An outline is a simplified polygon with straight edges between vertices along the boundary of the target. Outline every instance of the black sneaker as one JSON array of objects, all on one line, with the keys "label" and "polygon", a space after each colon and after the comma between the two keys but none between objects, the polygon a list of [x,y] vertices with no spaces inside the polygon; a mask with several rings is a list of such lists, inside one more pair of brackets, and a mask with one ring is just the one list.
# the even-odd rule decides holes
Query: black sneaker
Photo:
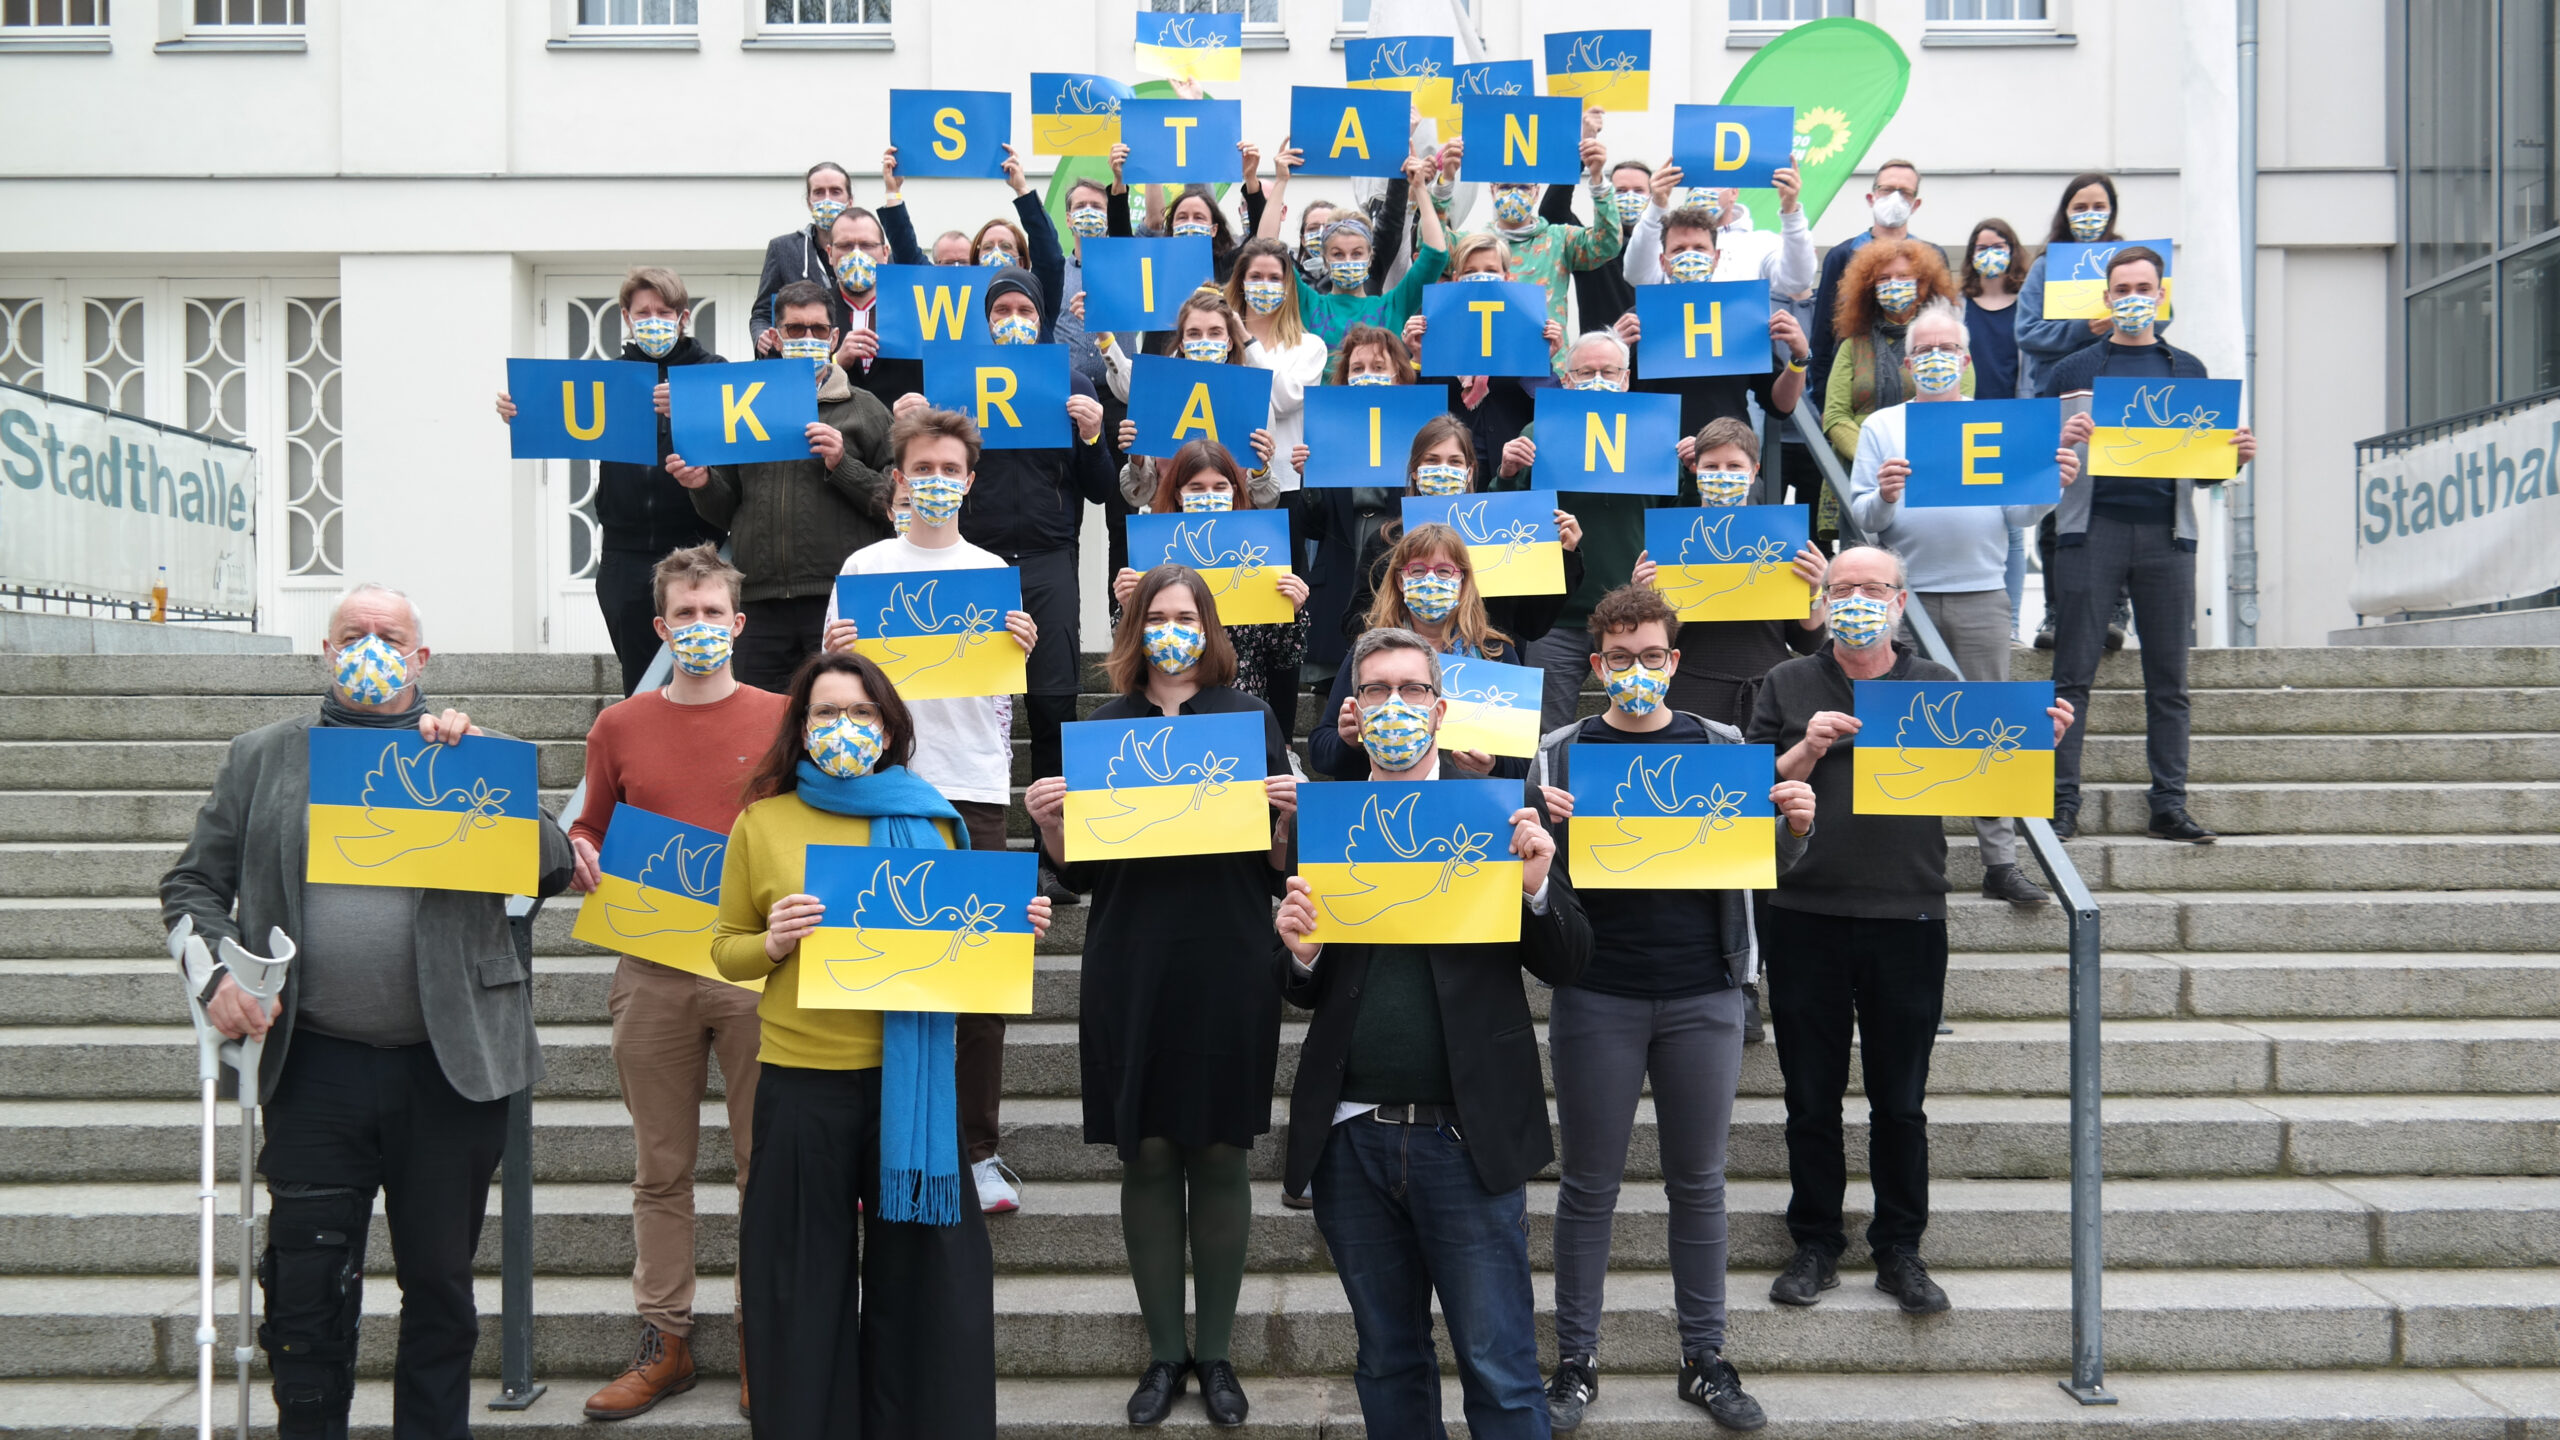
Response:
[{"label": "black sneaker", "polygon": [[1836,1287],[1839,1283],[1836,1257],[1815,1246],[1800,1246],[1772,1285],[1770,1297],[1776,1303],[1801,1307],[1814,1305],[1818,1300],[1820,1291]]},{"label": "black sneaker", "polygon": [[1245,1423],[1249,1410],[1249,1404],[1230,1361],[1220,1359],[1194,1365],[1205,1406],[1213,1425],[1232,1429]]},{"label": "black sneaker", "polygon": [[1746,1046],[1764,1043],[1766,1037],[1765,1022],[1757,985],[1753,984],[1743,987],[1745,1002],[1744,1030],[1743,1041]]},{"label": "black sneaker", "polygon": [[1060,876],[1043,860],[1038,868],[1037,885],[1039,894],[1051,900],[1053,907],[1075,906],[1081,903],[1081,896],[1066,884]]},{"label": "black sneaker", "polygon": [[2019,908],[2034,908],[2050,903],[2047,893],[2027,878],[2017,863],[1986,867],[1981,889],[1984,898],[2005,901]]},{"label": "black sneaker", "polygon": [[1555,1373],[1545,1388],[1551,1429],[1557,1432],[1568,1432],[1577,1428],[1582,1421],[1584,1410],[1597,1391],[1596,1357],[1562,1358]]},{"label": "black sneaker", "polygon": [[2056,645],[2056,629],[2054,624],[2049,620],[2038,629],[2033,638],[2033,648],[2042,651],[2053,651]]},{"label": "black sneaker", "polygon": [[1761,1405],[1741,1389],[1738,1373],[1720,1354],[1710,1352],[1700,1357],[1684,1357],[1677,1384],[1679,1399],[1705,1408],[1716,1424],[1725,1429],[1742,1432],[1758,1431],[1768,1423]]},{"label": "black sneaker", "polygon": [[2107,628],[2104,643],[2104,650],[2108,653],[2115,653],[2121,651],[2127,640],[2126,630],[2120,624],[2110,624]]},{"label": "black sneaker", "polygon": [[2152,817],[2146,833],[2151,838],[2201,845],[2216,843],[2218,835],[2196,822],[2182,809],[2170,811],[2155,813]]},{"label": "black sneaker", "polygon": [[1131,1426],[1150,1427],[1161,1424],[1168,1416],[1175,1400],[1185,1393],[1191,1362],[1187,1359],[1181,1362],[1154,1361],[1148,1366],[1127,1405],[1127,1417]]},{"label": "black sneaker", "polygon": [[1905,1314],[1920,1315],[1943,1313],[1951,1307],[1945,1291],[1929,1276],[1926,1265],[1916,1252],[1895,1251],[1878,1257],[1875,1285],[1878,1290],[1893,1296]]},{"label": "black sneaker", "polygon": [[2050,824],[2053,833],[2058,840],[2068,841],[2076,835],[2079,807],[2075,805],[2058,806]]},{"label": "black sneaker", "polygon": [[1312,1189],[1302,1192],[1290,1192],[1284,1189],[1282,1200],[1284,1207],[1295,1210],[1312,1211],[1315,1203]]}]

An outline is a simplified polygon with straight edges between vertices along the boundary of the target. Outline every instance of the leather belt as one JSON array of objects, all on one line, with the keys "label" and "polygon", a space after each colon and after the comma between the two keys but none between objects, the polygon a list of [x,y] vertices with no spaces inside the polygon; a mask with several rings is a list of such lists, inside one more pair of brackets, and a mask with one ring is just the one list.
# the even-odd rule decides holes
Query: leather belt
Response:
[{"label": "leather belt", "polygon": [[1454,1133],[1458,1131],[1459,1117],[1454,1106],[1430,1104],[1402,1104],[1398,1105],[1380,1105],[1369,1113],[1368,1118],[1377,1123],[1448,1128]]}]

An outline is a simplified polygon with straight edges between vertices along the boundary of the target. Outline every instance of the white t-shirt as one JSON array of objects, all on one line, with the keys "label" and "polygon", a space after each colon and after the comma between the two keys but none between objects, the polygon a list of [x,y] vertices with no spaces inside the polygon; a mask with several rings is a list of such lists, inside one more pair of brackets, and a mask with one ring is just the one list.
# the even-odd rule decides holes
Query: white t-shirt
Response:
[{"label": "white t-shirt", "polygon": [[[911,769],[950,800],[997,804],[1009,802],[1011,774],[1010,697],[972,697],[907,701],[917,731]],[[938,550],[919,546],[900,535],[854,551],[844,562],[841,573],[863,575],[920,571],[1003,567],[1008,563],[993,553],[962,540]],[[836,599],[831,592],[826,619],[830,625],[839,618]]]}]

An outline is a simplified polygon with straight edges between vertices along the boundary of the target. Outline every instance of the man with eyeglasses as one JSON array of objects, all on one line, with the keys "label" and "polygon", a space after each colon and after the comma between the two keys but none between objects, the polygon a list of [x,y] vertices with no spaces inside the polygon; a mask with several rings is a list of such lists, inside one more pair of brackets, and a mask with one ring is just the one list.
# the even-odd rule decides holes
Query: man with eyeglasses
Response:
[{"label": "man with eyeglasses", "polygon": [[[1535,1300],[1526,1237],[1525,1182],[1553,1160],[1544,1080],[1520,971],[1553,985],[1572,984],[1591,955],[1591,928],[1568,882],[1550,869],[1556,848],[1534,803],[1512,812],[1509,851],[1524,862],[1519,939],[1504,944],[1314,944],[1316,913],[1308,881],[1292,876],[1274,923],[1287,949],[1278,977],[1285,999],[1312,1013],[1293,1087],[1284,1188],[1300,1194],[1313,1182],[1315,1214],[1353,1313],[1358,1340],[1355,1381],[1368,1434],[1399,1437],[1444,1434],[1430,1300],[1436,1292],[1457,1355],[1469,1433],[1484,1440],[1543,1440],[1550,1428],[1540,1382]],[[1445,713],[1439,655],[1415,632],[1377,628],[1359,637],[1349,658],[1372,782],[1437,780],[1444,773],[1435,735]]]},{"label": "man with eyeglasses", "polygon": [[[1908,591],[1902,559],[1889,549],[1861,544],[1841,550],[1826,569],[1822,592],[1830,639],[1821,651],[1776,665],[1765,678],[1747,733],[1750,742],[1776,745],[1779,776],[1812,784],[1817,822],[1805,854],[1768,896],[1761,935],[1785,1094],[1791,1194],[1786,1220],[1797,1250],[1771,1288],[1773,1302],[1809,1307],[1838,1282],[1838,1262],[1845,1250],[1842,1109],[1854,1026],[1870,1126],[1868,1168],[1876,1204],[1866,1237],[1877,1263],[1876,1285],[1911,1315],[1942,1312],[1950,1303],[1918,1254],[1928,1215],[1928,1142],[1923,1099],[1943,998],[1948,949],[1944,832],[1939,817],[1857,815],[1853,802],[1856,680],[1953,680],[1955,675],[1893,639]],[[2048,711],[2057,736],[2070,726],[2071,708],[2059,703]]]},{"label": "man with eyeglasses", "polygon": [[1871,227],[1830,248],[1825,254],[1814,302],[1813,358],[1808,386],[1816,397],[1826,394],[1828,376],[1841,337],[1833,332],[1833,317],[1842,276],[1856,252],[1872,241],[1906,239],[1911,218],[1920,205],[1920,175],[1912,161],[1892,159],[1879,164],[1865,198],[1871,209]]},{"label": "man with eyeglasses", "polygon": [[[778,320],[780,290],[796,281],[814,282],[831,289],[829,232],[835,220],[851,208],[852,194],[848,170],[834,162],[818,162],[804,175],[804,197],[811,224],[769,240],[749,318],[749,331],[760,359],[781,353]],[[843,304],[839,296],[829,298],[830,319],[842,326]]]},{"label": "man with eyeglasses", "polygon": [[748,623],[735,648],[734,671],[740,682],[779,693],[787,690],[800,663],[818,648],[838,569],[847,555],[890,534],[887,518],[890,412],[875,396],[854,387],[833,359],[840,333],[831,316],[831,288],[810,280],[783,285],[776,306],[782,358],[802,358],[811,363],[820,416],[806,427],[810,458],[705,468],[686,464],[682,455],[668,454],[665,469],[692,493],[694,508],[708,521],[730,531],[733,563],[745,574],[741,609]]},{"label": "man with eyeglasses", "polygon": [[[1963,506],[1905,507],[1901,502],[1911,472],[1906,441],[1908,405],[1962,402],[1961,378],[1972,362],[1963,312],[1954,302],[1937,298],[1922,308],[1908,325],[1905,379],[1914,399],[1873,412],[1861,426],[1850,482],[1850,512],[1860,528],[1903,557],[1911,572],[1911,585],[1967,680],[2004,681],[2010,676],[2011,618],[2005,586],[2007,536],[2014,530],[2034,527],[2051,506]],[[2047,894],[2024,874],[2017,862],[2015,826],[2009,818],[1978,818],[1974,821],[1984,872],[1981,895],[2026,909],[2048,904]],[[2077,479],[2078,456],[2066,446],[2055,454],[2064,487]]]}]

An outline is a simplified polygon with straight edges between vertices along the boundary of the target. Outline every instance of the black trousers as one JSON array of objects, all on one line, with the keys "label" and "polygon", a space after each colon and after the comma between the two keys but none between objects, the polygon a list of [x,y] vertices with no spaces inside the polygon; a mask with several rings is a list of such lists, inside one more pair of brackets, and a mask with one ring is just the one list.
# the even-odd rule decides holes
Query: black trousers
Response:
[{"label": "black trousers", "polygon": [[1043,777],[1063,774],[1061,727],[1076,718],[1076,703],[1081,684],[1080,613],[1077,549],[1072,545],[1050,550],[1002,555],[1007,562],[1019,567],[1025,607],[1038,629],[1038,641],[1027,662],[1027,706],[1032,776]]},{"label": "black trousers", "polygon": [[2171,525],[2130,523],[2099,512],[2091,515],[2081,545],[2059,547],[2050,579],[2058,628],[2052,671],[2058,698],[2074,705],[2074,723],[2055,749],[2057,808],[2078,807],[2090,691],[2101,659],[2109,608],[2116,595],[2129,590],[2140,639],[2139,656],[2144,683],[2149,810],[2155,817],[2185,808],[2190,747],[2191,711],[2188,675],[2194,608],[2196,554],[2178,546]]},{"label": "black trousers", "polygon": [[653,570],[660,557],[641,552],[607,549],[600,554],[595,581],[596,599],[622,673],[622,689],[625,696],[635,691],[662,643],[654,630],[656,611],[653,589]]},{"label": "black trousers", "polygon": [[755,1159],[741,1208],[739,1254],[747,1369],[754,1386],[752,1434],[762,1440],[993,1440],[995,1425],[992,1252],[967,1165],[961,1165],[961,1223],[945,1227],[879,1221],[881,1071],[820,1070],[764,1064],[755,1099]]},{"label": "black trousers", "polygon": [[283,1437],[344,1437],[353,1390],[365,1247],[375,1191],[382,1191],[402,1303],[394,1378],[393,1434],[403,1440],[468,1440],[470,1363],[480,1334],[472,1286],[472,1263],[486,1211],[490,1182],[503,1152],[507,1101],[472,1102],[453,1090],[428,1044],[383,1049],[304,1030],[294,1035],[275,1093],[262,1107],[266,1134],[259,1165],[270,1190],[269,1239],[259,1269],[265,1312],[258,1339],[268,1355]]},{"label": "black trousers", "polygon": [[820,648],[829,596],[822,593],[817,595],[745,601],[741,607],[747,623],[734,648],[733,672],[741,682],[778,693],[787,691],[799,666]]},{"label": "black trousers", "polygon": [[1876,1199],[1866,1239],[1874,1253],[1917,1249],[1927,1223],[1929,1165],[1924,1098],[1945,985],[1949,941],[1944,915],[1913,920],[1842,917],[1802,912],[1771,903],[1758,912],[1785,1095],[1791,1194],[1786,1221],[1796,1245],[1824,1248],[1836,1258],[1847,1248],[1842,1214],[1846,1183],[1842,1115],[1853,1024],[1869,1111],[1868,1170]]}]

